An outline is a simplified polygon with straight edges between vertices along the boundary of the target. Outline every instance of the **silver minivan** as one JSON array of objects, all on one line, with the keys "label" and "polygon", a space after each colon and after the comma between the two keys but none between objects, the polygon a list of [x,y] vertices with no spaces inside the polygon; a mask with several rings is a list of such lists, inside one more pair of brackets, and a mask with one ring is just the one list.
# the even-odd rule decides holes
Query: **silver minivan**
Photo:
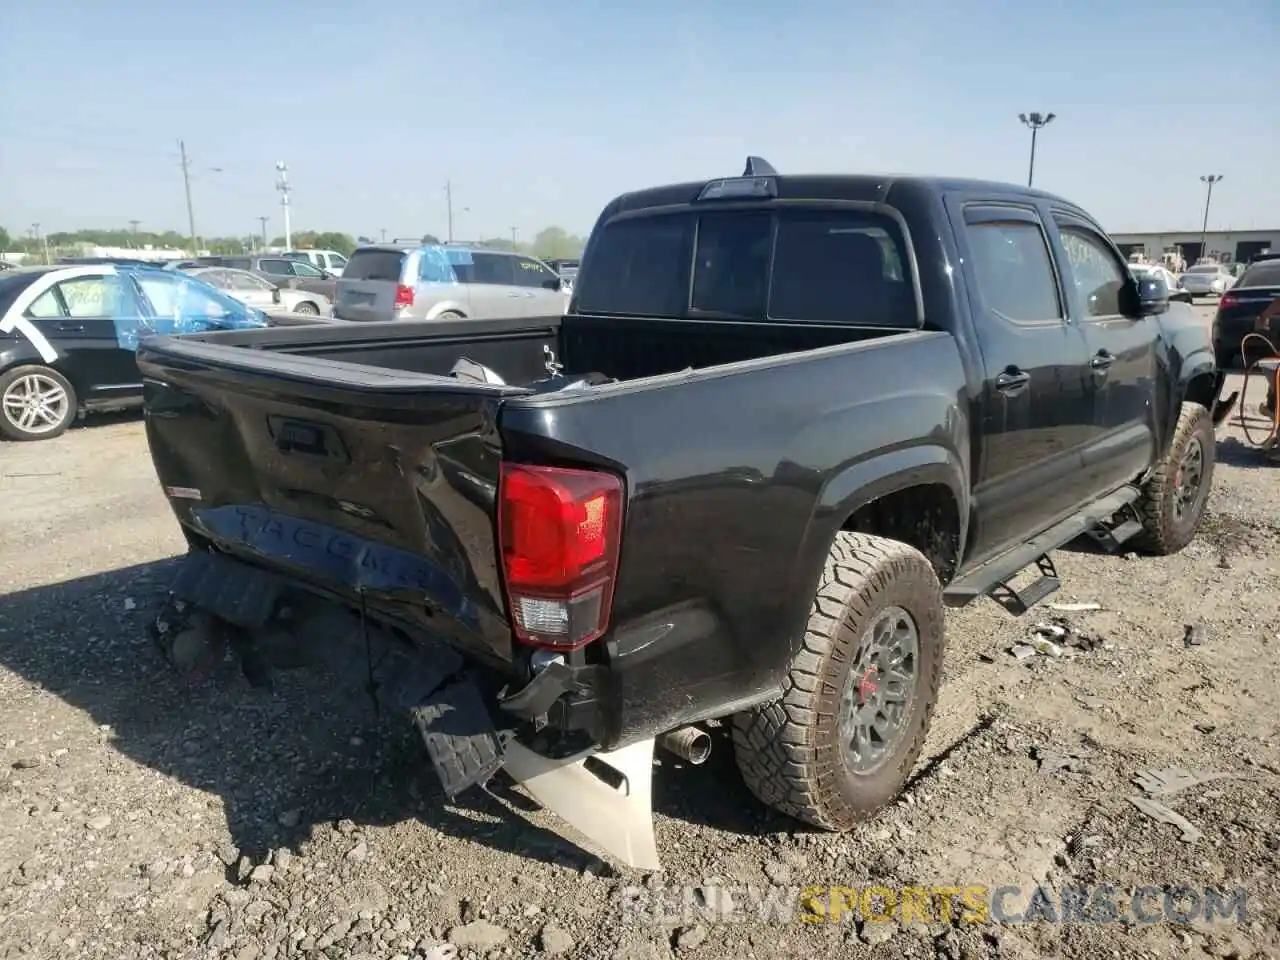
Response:
[{"label": "silver minivan", "polygon": [[538,259],[512,252],[452,244],[389,244],[364,245],[353,253],[337,285],[334,316],[347,321],[381,321],[399,319],[486,319],[559,316],[566,312],[569,296],[560,277]]}]

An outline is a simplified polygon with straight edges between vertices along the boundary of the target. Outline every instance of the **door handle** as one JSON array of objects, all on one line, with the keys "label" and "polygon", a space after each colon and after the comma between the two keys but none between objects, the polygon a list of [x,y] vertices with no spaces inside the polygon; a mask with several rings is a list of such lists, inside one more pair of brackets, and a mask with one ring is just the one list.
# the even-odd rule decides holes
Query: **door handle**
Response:
[{"label": "door handle", "polygon": [[84,326],[75,324],[65,323],[58,323],[55,328],[58,332],[69,333],[80,333],[84,332]]},{"label": "door handle", "polygon": [[1109,369],[1114,361],[1114,356],[1105,350],[1100,350],[1090,361],[1090,367],[1096,371],[1105,371]]},{"label": "door handle", "polygon": [[996,389],[1007,396],[1013,396],[1023,391],[1028,385],[1031,379],[1030,374],[1016,369],[1012,368],[997,376],[995,383]]}]

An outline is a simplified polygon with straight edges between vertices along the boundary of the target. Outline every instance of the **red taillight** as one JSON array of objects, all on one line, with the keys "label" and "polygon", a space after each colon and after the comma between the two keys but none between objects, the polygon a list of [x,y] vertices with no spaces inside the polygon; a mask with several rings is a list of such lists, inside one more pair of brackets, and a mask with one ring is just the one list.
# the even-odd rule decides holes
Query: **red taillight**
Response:
[{"label": "red taillight", "polygon": [[498,512],[499,539],[513,628],[518,640],[531,645],[566,650],[576,649],[603,635],[608,626],[618,562],[621,533],[622,480],[608,473],[503,463],[501,467]]},{"label": "red taillight", "polygon": [[1238,301],[1234,294],[1226,293],[1221,296],[1219,303],[1219,310],[1233,307],[1237,305]]},{"label": "red taillight", "polygon": [[397,285],[394,304],[395,309],[411,307],[414,302],[414,291],[413,287],[404,285]]}]

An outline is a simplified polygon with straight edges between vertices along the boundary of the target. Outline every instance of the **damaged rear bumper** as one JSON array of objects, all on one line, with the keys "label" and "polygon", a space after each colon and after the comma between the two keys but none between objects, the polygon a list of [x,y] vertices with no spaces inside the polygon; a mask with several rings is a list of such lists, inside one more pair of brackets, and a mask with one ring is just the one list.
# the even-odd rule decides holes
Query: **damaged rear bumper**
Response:
[{"label": "damaged rear bumper", "polygon": [[422,736],[432,766],[448,799],[487,782],[501,769],[606,854],[636,869],[659,869],[651,815],[652,738],[606,753],[589,737],[566,737],[552,751],[533,748],[552,716],[562,725],[573,725],[571,692],[594,688],[596,667],[571,667],[558,658],[550,660],[522,684],[471,663],[446,643],[415,638],[411,643],[336,601],[318,598],[298,609],[296,586],[286,578],[217,553],[193,552],[187,556],[170,588],[168,603],[152,624],[153,639],[178,672],[191,676],[207,672],[232,649],[250,683],[269,686],[273,668],[314,664],[359,681],[379,706],[406,712]]}]

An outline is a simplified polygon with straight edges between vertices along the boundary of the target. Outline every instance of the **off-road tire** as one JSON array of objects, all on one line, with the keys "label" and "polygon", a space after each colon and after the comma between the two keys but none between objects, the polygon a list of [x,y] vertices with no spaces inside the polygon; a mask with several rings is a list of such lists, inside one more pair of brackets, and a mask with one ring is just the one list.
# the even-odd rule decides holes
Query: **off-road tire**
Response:
[{"label": "off-road tire", "polygon": [[[734,717],[733,738],[738,766],[749,789],[765,805],[820,828],[841,832],[876,813],[901,791],[920,752],[934,710],[942,673],[944,644],[944,612],[941,587],[933,567],[922,553],[906,544],[869,535],[840,532],[834,540],[819,581],[801,646],[792,661],[780,699],[744,712]],[[848,767],[839,728],[839,708],[859,639],[878,613],[889,606],[900,606],[915,620],[919,645],[915,697],[896,748],[881,766],[867,774],[856,774]]]},{"label": "off-road tire", "polygon": [[49,431],[41,433],[32,433],[11,422],[3,410],[0,410],[0,437],[15,441],[33,441],[50,440],[62,435],[75,421],[78,415],[78,397],[72,384],[61,373],[51,368],[36,363],[12,368],[0,374],[0,401],[11,384],[25,376],[32,374],[39,374],[57,383],[65,391],[67,398],[67,413],[58,426]]},{"label": "off-road tire", "polygon": [[[1209,411],[1202,404],[1183,402],[1172,442],[1163,459],[1155,468],[1144,485],[1141,498],[1135,505],[1145,531],[1134,540],[1134,546],[1144,552],[1162,556],[1179,552],[1195,537],[1200,525],[1212,484],[1216,447],[1214,430]],[[1203,457],[1203,473],[1192,510],[1179,523],[1174,510],[1179,468],[1190,445],[1196,439],[1200,440]]]}]

